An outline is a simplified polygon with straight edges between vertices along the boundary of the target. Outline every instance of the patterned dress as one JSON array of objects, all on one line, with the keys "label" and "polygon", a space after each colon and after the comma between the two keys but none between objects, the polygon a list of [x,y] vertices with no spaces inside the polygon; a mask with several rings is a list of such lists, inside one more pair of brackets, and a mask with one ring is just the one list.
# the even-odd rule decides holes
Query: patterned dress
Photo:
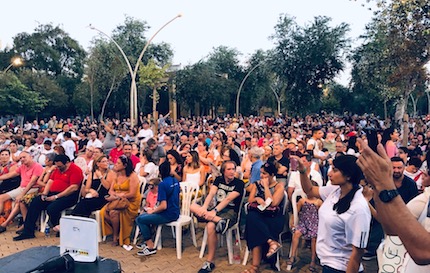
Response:
[{"label": "patterned dress", "polygon": [[299,221],[297,227],[296,227],[298,231],[299,231],[303,234],[304,238],[308,240],[317,237],[318,227],[318,208],[315,204],[311,203],[305,201],[299,213]]}]

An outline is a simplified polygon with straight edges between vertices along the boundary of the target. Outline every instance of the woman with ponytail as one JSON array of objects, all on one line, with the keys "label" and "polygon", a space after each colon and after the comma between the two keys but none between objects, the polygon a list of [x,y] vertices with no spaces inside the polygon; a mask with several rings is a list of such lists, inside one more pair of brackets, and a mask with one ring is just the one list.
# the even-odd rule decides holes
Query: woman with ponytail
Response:
[{"label": "woman with ponytail", "polygon": [[365,199],[362,194],[362,189],[359,185],[360,180],[363,179],[363,175],[356,162],[357,158],[351,155],[346,155],[335,158],[333,162],[333,168],[328,174],[332,185],[323,187],[318,187],[312,186],[311,182],[306,174],[306,169],[301,161],[297,156],[302,187],[307,196],[321,198],[324,202],[319,210],[319,219],[317,241],[317,254],[323,267],[323,273],[344,272],[363,272],[364,269],[361,263],[361,259],[367,244],[369,234],[371,215],[369,208]]}]

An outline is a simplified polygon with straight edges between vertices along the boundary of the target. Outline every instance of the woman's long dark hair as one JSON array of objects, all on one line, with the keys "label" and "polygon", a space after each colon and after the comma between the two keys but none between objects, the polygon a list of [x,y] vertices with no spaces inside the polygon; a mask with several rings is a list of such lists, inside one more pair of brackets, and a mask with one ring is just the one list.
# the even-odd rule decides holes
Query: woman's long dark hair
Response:
[{"label": "woman's long dark hair", "polygon": [[333,208],[339,215],[345,212],[349,209],[356,192],[360,189],[359,182],[364,177],[362,172],[356,162],[357,158],[351,155],[343,155],[345,156],[340,156],[334,159],[333,162],[334,167],[340,171],[347,179],[349,183],[352,183],[353,188],[344,197],[340,198],[338,202],[334,204]]},{"label": "woman's long dark hair", "polygon": [[384,130],[382,135],[381,144],[385,147],[386,144],[388,140],[391,140],[391,134],[395,133],[394,132],[395,127],[394,129],[394,127],[389,127]]},{"label": "woman's long dark hair", "polygon": [[123,155],[118,158],[123,164],[125,168],[125,173],[126,177],[129,177],[132,173],[134,169],[133,168],[133,164],[131,160],[131,159],[124,155]]}]

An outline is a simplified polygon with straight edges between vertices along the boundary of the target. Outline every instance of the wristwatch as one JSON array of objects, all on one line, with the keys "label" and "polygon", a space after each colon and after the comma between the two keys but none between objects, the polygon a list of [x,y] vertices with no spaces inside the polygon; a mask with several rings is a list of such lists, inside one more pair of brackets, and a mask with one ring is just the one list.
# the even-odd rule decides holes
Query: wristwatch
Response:
[{"label": "wristwatch", "polygon": [[397,189],[394,189],[390,190],[384,190],[379,193],[379,197],[382,202],[387,203],[389,202],[397,196],[399,195],[399,191],[398,193]]}]

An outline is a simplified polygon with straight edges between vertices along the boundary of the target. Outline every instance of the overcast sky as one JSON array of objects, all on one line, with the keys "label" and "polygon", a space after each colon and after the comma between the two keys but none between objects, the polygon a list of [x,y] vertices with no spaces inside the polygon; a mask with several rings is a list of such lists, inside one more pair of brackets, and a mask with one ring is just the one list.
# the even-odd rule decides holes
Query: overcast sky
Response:
[{"label": "overcast sky", "polygon": [[[215,47],[222,45],[235,48],[243,54],[241,60],[246,60],[248,56],[258,49],[273,49],[273,43],[268,38],[273,33],[280,14],[284,13],[295,17],[297,22],[302,25],[311,21],[314,16],[322,15],[331,17],[333,26],[345,22],[351,26],[350,38],[357,39],[364,31],[364,27],[371,19],[372,13],[367,6],[363,7],[364,0],[353,1],[347,0],[268,0],[264,1],[250,0],[219,0],[215,1],[193,0],[103,0],[77,0],[73,1],[43,0],[16,0],[14,1],[3,1],[1,5],[0,27],[0,48],[11,46],[13,37],[20,32],[26,32],[31,33],[40,24],[52,23],[60,26],[85,48],[89,47],[91,39],[98,34],[87,27],[90,23],[99,29],[110,34],[115,27],[123,23],[126,15],[145,21],[151,26],[145,37],[149,37],[165,23],[181,12],[184,16],[177,19],[158,34],[153,41],[157,43],[163,41],[169,43],[174,50],[174,64],[179,64],[185,65],[196,62],[206,56]],[[0,64],[1,68],[7,64]],[[347,77],[343,76],[343,83]]]}]

